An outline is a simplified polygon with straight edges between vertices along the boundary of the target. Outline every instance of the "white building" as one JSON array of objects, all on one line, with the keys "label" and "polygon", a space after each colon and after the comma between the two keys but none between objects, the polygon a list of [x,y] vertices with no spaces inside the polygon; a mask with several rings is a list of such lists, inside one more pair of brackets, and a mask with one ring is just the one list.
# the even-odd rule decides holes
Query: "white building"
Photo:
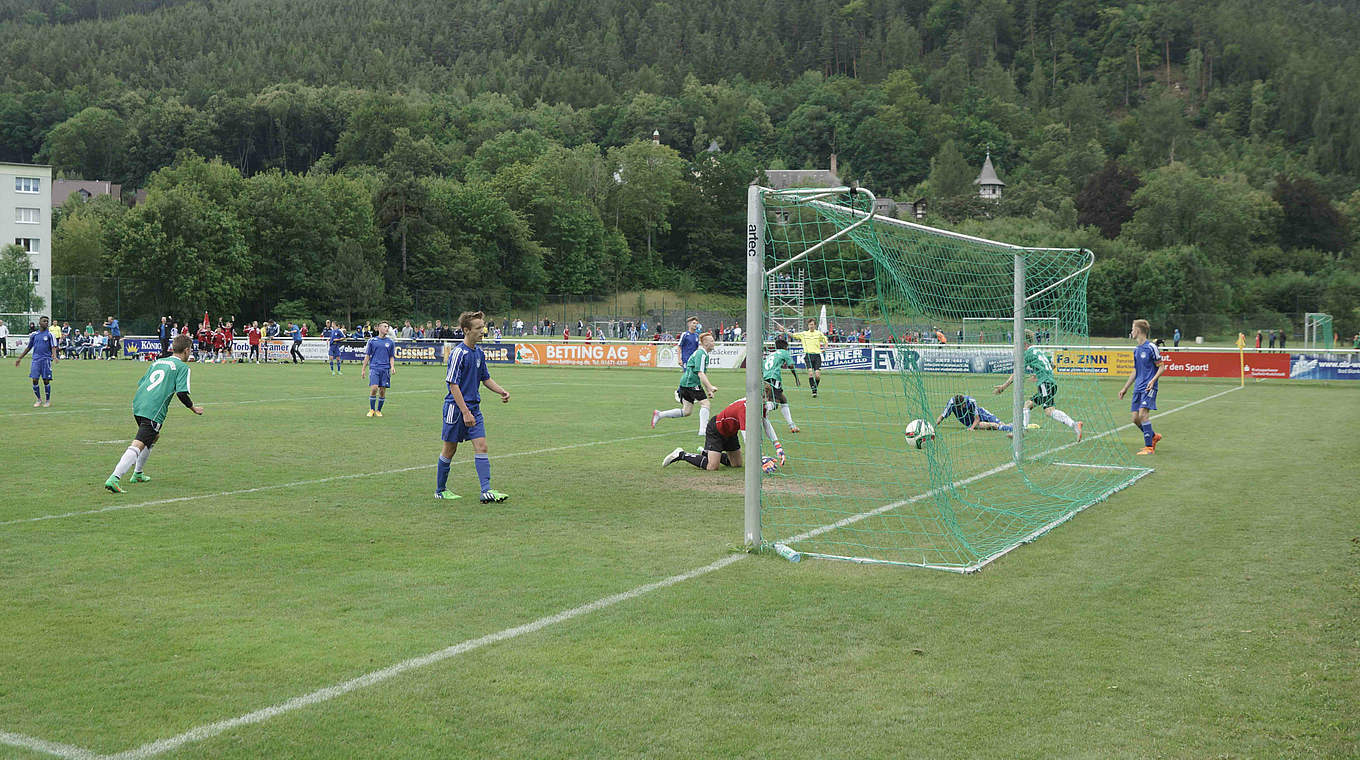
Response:
[{"label": "white building", "polygon": [[974,184],[979,185],[979,194],[981,198],[989,200],[1000,201],[1002,189],[1005,185],[998,177],[990,158],[990,151],[988,150],[982,169]]},{"label": "white building", "polygon": [[52,171],[50,166],[43,165],[0,163],[0,245],[17,244],[28,253],[30,261],[30,276],[44,305],[37,313],[50,313],[52,277],[51,220],[51,195]]}]

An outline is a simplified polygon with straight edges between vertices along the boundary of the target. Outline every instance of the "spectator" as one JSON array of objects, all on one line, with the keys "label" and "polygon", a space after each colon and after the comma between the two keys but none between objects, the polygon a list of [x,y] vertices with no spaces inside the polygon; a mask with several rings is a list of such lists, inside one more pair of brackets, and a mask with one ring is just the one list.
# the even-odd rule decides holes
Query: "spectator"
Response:
[{"label": "spectator", "polygon": [[562,335],[564,342],[569,342],[570,336],[569,327],[564,327]]},{"label": "spectator", "polygon": [[110,331],[106,330],[102,335],[97,336],[96,341],[96,348],[99,353],[99,358],[107,360],[115,358],[112,346],[112,337]]},{"label": "spectator", "polygon": [[401,338],[410,340],[415,337],[415,332],[410,320],[405,320],[400,335]]},{"label": "spectator", "polygon": [[0,357],[8,357],[8,348],[7,343],[9,335],[9,330],[8,326],[4,320],[0,319]]},{"label": "spectator", "polygon": [[1260,330],[1258,330],[1255,337],[1255,347],[1258,351],[1262,346],[1262,340],[1263,336]]},{"label": "spectator", "polygon": [[1279,341],[1279,346],[1282,350],[1286,348],[1286,342],[1287,330],[1280,330]]},{"label": "spectator", "polygon": [[294,364],[305,361],[301,354],[300,349],[302,344],[303,332],[301,327],[296,324],[290,324],[290,333],[292,340],[290,355]]},{"label": "spectator", "polygon": [[1276,332],[1270,329],[1268,339],[1268,346],[1270,349],[1274,349],[1276,344]]},{"label": "spectator", "polygon": [[1177,328],[1174,329],[1172,337],[1173,341],[1173,347],[1179,347],[1179,343],[1181,339],[1181,332],[1178,326]]},{"label": "spectator", "polygon": [[246,332],[247,340],[249,348],[248,358],[255,363],[260,363],[260,352],[261,334],[258,322],[254,321],[247,327]]},{"label": "spectator", "polygon": [[110,337],[109,342],[109,349],[112,356],[116,356],[119,352],[121,347],[121,331],[119,321],[110,314],[106,319],[104,326],[109,332]]},{"label": "spectator", "polygon": [[576,330],[576,335],[580,336],[584,334],[584,324],[582,320],[578,319]]}]

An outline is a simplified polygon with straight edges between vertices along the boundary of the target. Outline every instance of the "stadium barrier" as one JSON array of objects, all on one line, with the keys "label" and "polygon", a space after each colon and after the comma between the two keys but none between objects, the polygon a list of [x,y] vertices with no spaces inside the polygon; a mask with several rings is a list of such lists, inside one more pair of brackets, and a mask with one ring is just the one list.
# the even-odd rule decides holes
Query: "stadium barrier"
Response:
[{"label": "stadium barrier", "polygon": [[[823,353],[824,370],[897,371],[903,363],[926,372],[985,374],[1008,374],[1012,367],[1011,346],[998,344],[973,346],[905,343],[897,344],[830,344]],[[552,366],[647,367],[678,369],[681,365],[676,343],[632,342],[518,338],[485,341],[481,345],[489,363]],[[1360,380],[1360,350],[1342,349],[1327,351],[1248,349],[1244,353],[1246,375],[1259,379]],[[1162,349],[1168,367],[1164,377],[1232,379],[1240,376],[1239,353],[1230,349],[1189,346]],[[1126,377],[1133,370],[1130,346],[1046,347],[1053,351],[1055,373]],[[443,364],[455,340],[397,339],[397,362],[405,364]],[[718,343],[711,354],[710,365],[715,369],[738,369],[745,366],[745,344]],[[123,358],[145,358],[160,355],[160,341],[155,337],[127,336],[122,341]],[[261,352],[274,361],[289,362],[291,339],[261,339]],[[328,342],[322,338],[303,338],[300,352],[306,360],[325,361],[328,357]],[[340,342],[340,359],[350,362],[363,361],[365,341],[347,340]],[[11,336],[7,343],[13,357],[27,346],[27,335]],[[249,346],[246,338],[233,339],[233,357],[248,356]],[[797,368],[806,368],[801,346],[790,346]]]}]

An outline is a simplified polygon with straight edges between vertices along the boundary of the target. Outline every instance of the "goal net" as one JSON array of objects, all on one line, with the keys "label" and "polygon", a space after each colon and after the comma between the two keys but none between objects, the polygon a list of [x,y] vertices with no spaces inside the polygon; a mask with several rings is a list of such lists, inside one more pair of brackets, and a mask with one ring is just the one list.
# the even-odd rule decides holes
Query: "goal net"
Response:
[{"label": "goal net", "polygon": [[1330,349],[1335,348],[1333,320],[1331,314],[1321,313],[1307,313],[1305,317],[1304,330],[1304,347],[1308,349]]},{"label": "goal net", "polygon": [[[1064,373],[1068,355],[1088,345],[1086,287],[1092,254],[1087,250],[1024,248],[871,215],[872,194],[844,189],[776,191],[753,187],[748,196],[748,315],[765,307],[768,282],[785,272],[806,284],[808,302],[827,305],[829,323],[839,318],[869,325],[881,345],[832,344],[824,351],[818,397],[812,398],[801,366],[802,388],[785,372],[783,387],[798,434],[788,433],[782,410],[768,412],[785,445],[789,461],[769,475],[747,466],[746,529],[747,542],[811,556],[971,572],[1044,533],[1151,471],[1133,464],[1128,446],[1119,441],[1107,397],[1117,392],[1113,382],[1101,387],[1098,375]],[[1012,344],[939,342],[934,336],[984,323],[988,332],[1010,332]],[[1025,333],[1050,335],[1021,360],[1054,382],[1039,386],[1032,375],[999,392],[1022,353]],[[934,424],[936,436],[919,449],[904,437],[904,427],[915,418]],[[747,369],[748,415],[758,415],[759,373]],[[1021,401],[1037,401],[1026,430]],[[751,336],[746,354],[761,350],[760,336]],[[764,351],[776,336],[765,334]]]},{"label": "goal net", "polygon": [[[963,317],[962,322],[962,344],[984,344],[988,343],[1009,344],[1013,342],[1013,318]],[[1051,343],[1057,334],[1057,318],[1026,317],[1027,326],[1035,332],[1035,342],[1040,344]]]}]

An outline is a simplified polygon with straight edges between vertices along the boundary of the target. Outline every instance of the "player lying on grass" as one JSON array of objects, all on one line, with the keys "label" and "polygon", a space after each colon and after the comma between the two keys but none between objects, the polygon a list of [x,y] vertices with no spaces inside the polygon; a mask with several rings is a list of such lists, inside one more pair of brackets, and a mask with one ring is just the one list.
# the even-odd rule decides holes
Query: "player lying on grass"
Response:
[{"label": "player lying on grass", "polygon": [[715,394],[717,389],[710,382],[707,375],[709,353],[713,348],[715,341],[711,333],[705,332],[699,336],[699,345],[686,361],[676,396],[682,405],[678,408],[667,410],[654,410],[650,426],[654,428],[660,419],[685,417],[691,414],[695,403],[699,404],[701,430],[706,431],[711,407],[710,400]]},{"label": "player lying on grass", "polygon": [[801,385],[795,369],[795,363],[789,350],[787,338],[781,335],[774,340],[775,350],[766,356],[763,363],[763,378],[766,388],[766,395],[778,405],[791,433],[797,433],[801,430],[793,421],[790,408],[782,386],[782,370],[786,366],[793,376],[796,385]]},{"label": "player lying on grass", "polygon": [[[663,458],[662,463],[663,468],[678,460],[683,460],[700,469],[715,471],[722,465],[741,468],[742,462],[740,434],[745,431],[746,419],[746,398],[741,398],[726,407],[707,424],[704,449],[692,454],[686,453],[683,447],[678,447]],[[785,453],[767,416],[770,405],[767,395],[762,414],[763,432],[774,444],[777,462],[782,466],[785,461]]]},{"label": "player lying on grass", "polygon": [[1012,431],[1012,425],[1003,423],[993,414],[981,406],[973,397],[962,394],[956,394],[950,400],[948,404],[938,417],[935,424],[939,425],[948,417],[952,415],[956,417],[967,430],[989,430]]},{"label": "player lying on grass", "polygon": [[135,438],[123,454],[110,477],[103,486],[112,493],[125,493],[120,484],[121,477],[135,467],[131,482],[143,482],[151,480],[143,471],[152,448],[158,439],[171,400],[176,397],[196,415],[203,415],[204,409],[193,404],[190,395],[190,368],[186,363],[193,340],[185,333],[173,338],[170,356],[152,362],[139,384],[133,399],[133,415],[138,428]]},{"label": "player lying on grass", "polygon": [[1150,412],[1156,409],[1156,398],[1159,377],[1167,370],[1157,346],[1149,340],[1150,324],[1147,320],[1137,318],[1131,325],[1130,338],[1137,344],[1134,353],[1134,369],[1117,396],[1122,400],[1132,384],[1134,392],[1131,401],[1132,422],[1142,430],[1145,446],[1135,454],[1142,455],[1153,454],[1162,436],[1154,432],[1150,420]]},{"label": "player lying on grass", "polygon": [[[1039,346],[1033,345],[1034,337],[1033,330],[1026,329],[1024,333],[1025,348],[1023,370],[1028,374],[1034,374],[1036,381],[1036,393],[1024,404],[1023,415],[1023,423],[1028,429],[1031,425],[1030,420],[1030,410],[1037,406],[1042,408],[1047,415],[1072,429],[1076,434],[1076,440],[1081,442],[1083,423],[1075,420],[1061,410],[1054,407],[1058,388],[1051,361]],[[995,394],[1001,394],[1015,382],[1018,373],[1013,372],[1006,382],[994,387]]]}]

